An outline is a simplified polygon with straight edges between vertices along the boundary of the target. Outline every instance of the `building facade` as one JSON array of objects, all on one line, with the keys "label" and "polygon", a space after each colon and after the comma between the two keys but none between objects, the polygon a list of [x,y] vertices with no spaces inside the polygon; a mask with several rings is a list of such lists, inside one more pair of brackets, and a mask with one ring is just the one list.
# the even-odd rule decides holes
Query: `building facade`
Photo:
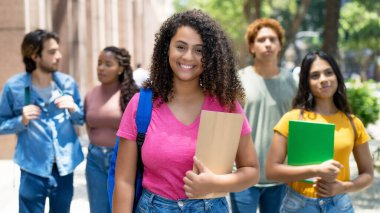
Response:
[{"label": "building facade", "polygon": [[[98,54],[106,46],[113,45],[126,48],[132,56],[132,67],[139,63],[145,68],[149,68],[154,42],[154,35],[164,20],[174,12],[170,0],[0,0],[0,7],[0,92],[8,78],[17,73],[24,71],[21,54],[21,44],[23,37],[26,33],[39,28],[53,31],[59,34],[61,40],[60,47],[62,58],[60,65],[60,70],[73,76],[78,82],[82,96],[97,83],[96,67]],[[12,135],[0,136],[0,159],[12,157],[16,137]]]}]

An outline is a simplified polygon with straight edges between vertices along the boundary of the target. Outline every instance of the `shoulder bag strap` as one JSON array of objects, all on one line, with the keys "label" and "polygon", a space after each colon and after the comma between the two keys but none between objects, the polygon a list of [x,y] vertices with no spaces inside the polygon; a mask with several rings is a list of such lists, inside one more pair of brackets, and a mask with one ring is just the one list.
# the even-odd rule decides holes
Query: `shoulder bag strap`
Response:
[{"label": "shoulder bag strap", "polygon": [[357,132],[356,127],[354,123],[353,119],[350,114],[346,113],[345,114],[348,118],[353,129],[354,135],[354,142],[356,142],[357,138]]},{"label": "shoulder bag strap", "polygon": [[303,120],[303,117],[304,111],[305,110],[301,109],[300,110],[299,120]]},{"label": "shoulder bag strap", "polygon": [[28,85],[26,88],[25,86],[24,93],[25,91],[25,95],[24,98],[25,96],[24,103],[25,106],[30,104],[30,88]]}]

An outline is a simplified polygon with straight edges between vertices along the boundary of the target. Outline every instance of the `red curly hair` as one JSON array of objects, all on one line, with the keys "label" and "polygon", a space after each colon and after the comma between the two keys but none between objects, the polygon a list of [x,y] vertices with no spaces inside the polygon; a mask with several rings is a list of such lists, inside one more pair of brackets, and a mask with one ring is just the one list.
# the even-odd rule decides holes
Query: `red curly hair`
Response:
[{"label": "red curly hair", "polygon": [[277,20],[269,18],[260,18],[262,19],[257,19],[251,23],[248,27],[246,32],[245,37],[247,43],[248,51],[252,54],[250,50],[250,44],[254,43],[255,39],[256,38],[259,31],[260,30],[265,27],[270,28],[275,31],[278,37],[281,46],[283,46],[284,41],[284,37],[285,31],[281,25]]}]

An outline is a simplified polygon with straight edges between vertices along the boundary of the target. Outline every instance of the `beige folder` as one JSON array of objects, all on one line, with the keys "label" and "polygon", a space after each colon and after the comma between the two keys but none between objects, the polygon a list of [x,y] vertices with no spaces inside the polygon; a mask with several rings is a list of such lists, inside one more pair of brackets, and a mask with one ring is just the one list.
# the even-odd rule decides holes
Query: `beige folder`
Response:
[{"label": "beige folder", "polygon": [[[231,173],[236,156],[240,138],[244,118],[242,114],[208,111],[202,110],[199,129],[196,150],[196,156],[205,166],[216,174],[226,174]],[[227,193],[212,193],[201,197],[197,197],[196,199],[202,198],[205,199],[227,196]],[[193,170],[198,173],[195,168]]]}]

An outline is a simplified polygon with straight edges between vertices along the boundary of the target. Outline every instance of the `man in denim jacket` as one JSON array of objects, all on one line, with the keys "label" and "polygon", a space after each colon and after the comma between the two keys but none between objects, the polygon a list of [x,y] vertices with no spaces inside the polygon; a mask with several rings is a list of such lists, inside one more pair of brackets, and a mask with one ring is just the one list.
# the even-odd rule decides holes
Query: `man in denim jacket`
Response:
[{"label": "man in denim jacket", "polygon": [[6,82],[0,101],[0,134],[17,134],[18,139],[14,159],[21,169],[21,174],[19,196],[19,212],[44,212],[45,198],[49,197],[50,212],[69,212],[73,193],[73,170],[84,158],[79,140],[74,128],[75,124],[82,125],[84,121],[83,109],[77,84],[72,77],[57,71],[61,55],[59,48],[59,38],[57,34],[43,30],[36,30],[25,35],[21,48],[23,59],[26,68],[26,72],[14,76]]}]

